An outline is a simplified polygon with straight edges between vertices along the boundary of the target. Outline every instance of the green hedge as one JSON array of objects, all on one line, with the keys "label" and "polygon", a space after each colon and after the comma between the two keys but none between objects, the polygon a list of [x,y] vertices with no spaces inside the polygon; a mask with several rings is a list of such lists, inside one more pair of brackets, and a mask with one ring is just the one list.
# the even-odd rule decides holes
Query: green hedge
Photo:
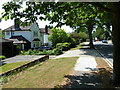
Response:
[{"label": "green hedge", "polygon": [[59,48],[63,50],[64,51],[66,51],[70,49],[70,43],[66,42],[64,43],[57,43],[56,48]]},{"label": "green hedge", "polygon": [[45,50],[41,51],[37,50],[33,50],[29,49],[28,51],[21,51],[21,53],[19,54],[24,55],[57,55],[62,54],[62,50],[60,48],[56,48],[52,50]]}]

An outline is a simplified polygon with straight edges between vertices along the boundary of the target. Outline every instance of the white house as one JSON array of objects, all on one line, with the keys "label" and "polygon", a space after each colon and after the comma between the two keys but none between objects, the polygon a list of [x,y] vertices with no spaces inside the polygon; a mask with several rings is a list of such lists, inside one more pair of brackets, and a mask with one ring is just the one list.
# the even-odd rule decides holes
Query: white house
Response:
[{"label": "white house", "polygon": [[38,24],[37,23],[33,23],[33,24],[29,26],[23,27],[16,23],[18,22],[17,20],[19,19],[15,19],[15,24],[11,26],[10,27],[5,29],[4,32],[5,30],[5,38],[10,40],[14,41],[13,43],[20,46],[22,48],[20,49],[25,49],[36,48],[41,47],[43,45],[49,45],[48,37],[50,32],[48,31],[51,31],[47,28],[42,28],[40,29]]}]

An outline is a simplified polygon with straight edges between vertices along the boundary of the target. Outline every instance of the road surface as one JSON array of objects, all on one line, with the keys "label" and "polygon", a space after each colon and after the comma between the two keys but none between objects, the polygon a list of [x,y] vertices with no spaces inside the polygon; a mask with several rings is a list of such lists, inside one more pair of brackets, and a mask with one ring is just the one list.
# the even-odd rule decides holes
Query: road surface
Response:
[{"label": "road surface", "polygon": [[98,51],[99,49],[99,52],[103,54],[105,57],[106,58],[112,63],[113,63],[113,45],[111,44],[99,42],[94,42],[95,49],[96,47]]}]

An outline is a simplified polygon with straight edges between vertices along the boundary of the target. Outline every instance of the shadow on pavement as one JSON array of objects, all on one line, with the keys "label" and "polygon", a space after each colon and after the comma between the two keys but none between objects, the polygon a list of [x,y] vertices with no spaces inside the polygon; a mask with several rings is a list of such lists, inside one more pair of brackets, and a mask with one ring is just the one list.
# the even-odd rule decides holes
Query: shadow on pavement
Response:
[{"label": "shadow on pavement", "polygon": [[83,47],[85,48],[81,48],[79,49],[85,53],[81,53],[80,55],[89,55],[95,57],[101,57],[101,56],[95,49],[91,49],[88,47]]},{"label": "shadow on pavement", "polygon": [[[113,59],[113,46],[111,45],[107,45],[97,44],[99,45],[94,45],[95,49],[96,47],[98,51],[103,54],[106,58]],[[81,54],[82,55],[88,55],[96,57],[101,57],[101,55],[94,49],[90,49],[90,48],[89,44],[85,45],[81,45],[84,47],[79,49],[85,53]]]},{"label": "shadow on pavement", "polygon": [[[69,81],[69,84],[67,86],[65,86],[65,88],[101,88],[102,85],[101,81],[97,75],[91,73],[82,73],[81,75],[68,75],[64,77],[68,78]],[[64,87],[64,86],[63,87]]]}]

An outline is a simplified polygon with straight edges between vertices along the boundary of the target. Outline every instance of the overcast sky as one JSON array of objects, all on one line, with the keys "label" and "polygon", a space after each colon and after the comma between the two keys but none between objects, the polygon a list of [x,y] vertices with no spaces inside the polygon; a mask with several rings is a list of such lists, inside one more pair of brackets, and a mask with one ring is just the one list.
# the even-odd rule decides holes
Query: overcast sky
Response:
[{"label": "overcast sky", "polygon": [[[0,28],[3,30],[10,26],[14,24],[14,21],[12,20],[6,20],[8,21],[2,20],[2,22],[0,22]],[[44,28],[46,26],[44,25],[49,25],[49,21],[42,21],[38,20],[37,22],[38,22],[40,28]],[[0,0],[0,16],[1,18],[1,13],[5,10],[2,10],[2,4],[8,1],[12,1],[10,0]],[[65,26],[65,25],[61,27],[67,32],[72,32],[73,31],[69,26]],[[56,24],[53,24],[54,27]]]}]

